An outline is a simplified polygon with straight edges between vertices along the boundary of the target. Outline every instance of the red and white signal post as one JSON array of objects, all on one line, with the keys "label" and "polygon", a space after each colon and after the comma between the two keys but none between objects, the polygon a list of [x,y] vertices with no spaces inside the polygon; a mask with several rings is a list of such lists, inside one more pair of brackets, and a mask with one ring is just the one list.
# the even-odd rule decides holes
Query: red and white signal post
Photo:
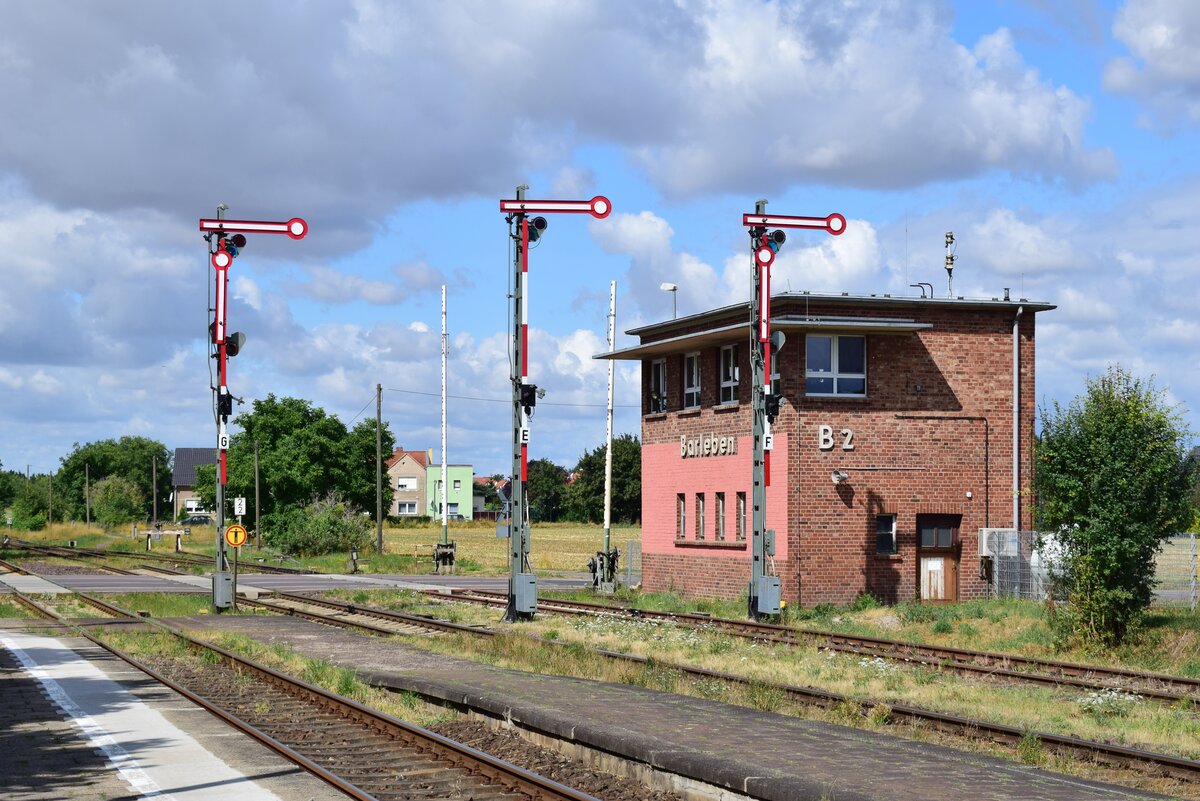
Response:
[{"label": "red and white signal post", "polygon": [[823,218],[768,215],[764,212],[768,201],[759,199],[754,214],[743,214],[743,224],[749,229],[754,277],[751,307],[752,425],[753,448],[752,467],[752,559],[748,606],[749,615],[754,619],[780,614],[781,587],[779,577],[766,571],[766,559],[775,553],[775,532],[766,530],[766,487],[770,485],[770,455],[773,444],[772,426],[779,411],[781,397],[772,392],[770,363],[773,349],[776,353],[785,344],[782,330],[772,335],[770,328],[770,267],[787,237],[782,228],[823,230],[833,235],[841,235],[846,229],[845,217],[836,213]]},{"label": "red and white signal post", "polygon": [[513,357],[511,373],[513,396],[512,478],[510,493],[510,514],[507,535],[510,540],[510,576],[507,608],[504,619],[511,622],[531,618],[536,610],[536,578],[529,566],[530,536],[525,486],[528,476],[529,421],[539,396],[545,392],[528,382],[528,314],[527,305],[529,244],[540,239],[548,224],[543,214],[588,214],[601,220],[611,214],[611,202],[603,196],[577,201],[549,200],[529,200],[525,198],[526,185],[519,185],[516,199],[500,201],[500,210],[507,213],[506,219],[510,226],[509,235],[515,241],[513,307]]},{"label": "red and white signal post", "polygon": [[225,489],[227,482],[227,458],[229,442],[227,427],[232,410],[233,397],[228,388],[227,373],[228,358],[237,355],[246,340],[242,333],[227,333],[228,273],[234,259],[247,244],[245,233],[284,234],[297,241],[308,234],[308,224],[299,217],[283,222],[227,220],[223,217],[227,206],[219,205],[216,218],[200,219],[199,228],[209,245],[210,261],[215,273],[214,317],[210,326],[210,347],[218,365],[218,379],[215,388],[218,452],[216,496],[216,570],[213,575],[212,602],[215,609],[221,611],[233,605],[234,587],[226,548],[225,527]]}]

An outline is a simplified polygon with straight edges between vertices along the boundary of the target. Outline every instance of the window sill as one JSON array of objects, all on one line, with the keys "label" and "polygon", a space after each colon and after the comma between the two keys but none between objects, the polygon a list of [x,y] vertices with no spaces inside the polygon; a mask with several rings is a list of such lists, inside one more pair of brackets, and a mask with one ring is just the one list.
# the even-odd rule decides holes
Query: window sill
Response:
[{"label": "window sill", "polygon": [[717,405],[712,408],[715,413],[724,413],[736,411],[740,405],[739,401],[734,401]]},{"label": "window sill", "polygon": [[643,415],[643,420],[659,420],[666,419],[667,415],[667,412],[654,412]]},{"label": "window sill", "polygon": [[684,409],[679,412],[677,416],[681,418],[699,417],[702,411],[699,407],[695,408]]},{"label": "window sill", "polygon": [[869,396],[865,395],[821,394],[815,394],[805,393],[804,397],[814,399],[831,400],[865,401],[869,400]]},{"label": "window sill", "polygon": [[885,553],[877,552],[873,555],[877,560],[888,561],[903,561],[903,556],[898,553]]},{"label": "window sill", "polygon": [[699,540],[679,539],[677,538],[674,543],[676,547],[699,548],[734,550],[747,550],[747,541],[725,540]]}]

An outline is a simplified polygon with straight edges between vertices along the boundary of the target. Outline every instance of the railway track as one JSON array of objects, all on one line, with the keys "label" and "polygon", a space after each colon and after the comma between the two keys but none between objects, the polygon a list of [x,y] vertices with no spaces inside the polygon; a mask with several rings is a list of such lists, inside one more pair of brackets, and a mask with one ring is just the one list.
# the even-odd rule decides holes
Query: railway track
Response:
[{"label": "railway track", "polygon": [[[214,564],[214,560],[197,554],[182,553],[168,554],[149,552],[132,552],[71,548],[59,546],[47,546],[20,540],[10,540],[10,547],[17,549],[84,562],[90,559],[116,557],[134,560],[144,560],[201,566],[210,569]],[[289,575],[315,575],[317,571],[299,568],[291,568],[263,563],[253,563],[253,571]],[[101,569],[122,573],[122,569],[105,566]]]},{"label": "railway track", "polygon": [[[756,641],[793,646],[815,644],[827,650],[873,658],[877,657],[992,679],[1026,683],[1066,686],[1093,691],[1112,689],[1134,692],[1144,697],[1167,703],[1187,702],[1200,704],[1200,679],[1157,673],[932,645],[847,634],[795,628],[774,624],[714,617],[695,613],[672,613],[583,602],[539,598],[538,611],[570,615],[601,615],[658,620],[695,628],[702,628]],[[455,591],[451,596],[428,593],[439,600],[456,600],[502,607],[508,602],[504,594],[473,591]]]},{"label": "railway track", "polygon": [[[218,659],[182,663],[158,656],[142,662],[77,627],[77,633],[179,693],[351,797],[368,801],[405,801],[409,799],[451,799],[465,801],[596,801],[593,797],[416,726],[407,723],[213,645],[195,639],[159,622],[152,624],[186,641],[191,649],[216,654]],[[56,611],[19,592],[15,598],[41,616],[67,623]],[[81,599],[120,617],[135,617],[130,613],[80,593]]]},{"label": "railway track", "polygon": [[[984,740],[1015,748],[1035,737],[1042,748],[1066,755],[1143,773],[1168,776],[1190,782],[1200,782],[1200,761],[1177,756],[1047,732],[1042,732],[901,704],[889,704],[875,699],[854,697],[839,693],[794,685],[747,678],[734,674],[601,649],[587,648],[598,655],[639,665],[670,669],[696,680],[716,680],[742,686],[756,686],[779,691],[797,703],[828,709],[854,707],[866,718],[875,709],[885,705],[889,711],[889,724],[913,724],[971,740]],[[423,626],[442,632],[453,632],[492,638],[503,633],[491,628],[469,626],[388,610],[374,609],[351,603],[288,593],[275,593],[270,601],[259,600],[254,603],[266,608],[334,626],[357,629],[372,634],[396,634],[371,622],[364,624],[335,613],[352,613],[371,618],[400,621],[409,626]],[[545,646],[559,648],[579,648],[577,644],[533,637]]]}]

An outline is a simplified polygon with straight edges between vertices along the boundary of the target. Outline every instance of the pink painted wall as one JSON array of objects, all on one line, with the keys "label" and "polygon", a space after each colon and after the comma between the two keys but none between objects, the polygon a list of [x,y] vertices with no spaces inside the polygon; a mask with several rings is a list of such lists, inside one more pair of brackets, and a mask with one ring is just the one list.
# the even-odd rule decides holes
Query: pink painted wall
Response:
[{"label": "pink painted wall", "polygon": [[[645,445],[642,449],[643,494],[642,499],[642,553],[673,553],[747,559],[749,549],[732,547],[736,537],[736,493],[745,492],[747,500],[746,523],[748,540],[752,524],[751,493],[752,437],[746,436],[738,438],[738,453],[734,455],[681,458],[679,441]],[[771,458],[771,483],[767,490],[767,527],[776,529],[776,561],[785,561],[788,555],[787,508],[789,479],[788,434],[776,433]],[[726,501],[725,546],[695,544],[695,496],[704,492],[706,501],[706,543],[714,543],[716,527],[716,492],[724,492]],[[687,545],[676,544],[677,496],[685,493],[687,505]]]}]

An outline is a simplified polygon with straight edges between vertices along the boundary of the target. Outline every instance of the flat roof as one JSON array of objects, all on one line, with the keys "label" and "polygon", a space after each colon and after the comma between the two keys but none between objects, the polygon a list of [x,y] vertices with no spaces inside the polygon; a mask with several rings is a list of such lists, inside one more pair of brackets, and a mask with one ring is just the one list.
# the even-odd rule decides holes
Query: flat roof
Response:
[{"label": "flat roof", "polygon": [[[803,317],[794,315],[772,316],[771,323],[772,330],[788,331],[810,331],[823,329],[861,333],[888,334],[906,334],[933,328],[932,323],[919,323],[910,319],[881,318]],[[596,354],[593,359],[636,360],[661,355],[677,353],[683,350],[699,349],[729,342],[730,333],[746,334],[747,322],[738,322],[699,332],[689,333],[615,351]]]},{"label": "flat roof", "polygon": [[[858,308],[875,308],[893,313],[930,305],[943,308],[996,310],[1007,309],[1015,313],[1018,307],[1034,313],[1058,308],[1052,304],[1040,301],[967,298],[943,298],[879,295],[828,294],[801,292],[773,294],[772,304],[788,303],[794,311],[771,317],[771,329],[790,331],[834,330],[881,334],[906,334],[933,328],[932,324],[901,317],[846,317],[828,314],[815,316],[797,314],[793,308],[800,301],[816,302],[825,307],[843,305]],[[729,334],[746,330],[747,322],[740,321],[701,331],[694,331],[615,351],[596,354],[593,359],[634,360],[680,352],[685,349],[698,349],[729,341]],[[715,319],[748,308],[749,300],[691,315],[627,330],[626,334],[642,337],[665,333],[676,327],[693,327],[707,319]]]}]

